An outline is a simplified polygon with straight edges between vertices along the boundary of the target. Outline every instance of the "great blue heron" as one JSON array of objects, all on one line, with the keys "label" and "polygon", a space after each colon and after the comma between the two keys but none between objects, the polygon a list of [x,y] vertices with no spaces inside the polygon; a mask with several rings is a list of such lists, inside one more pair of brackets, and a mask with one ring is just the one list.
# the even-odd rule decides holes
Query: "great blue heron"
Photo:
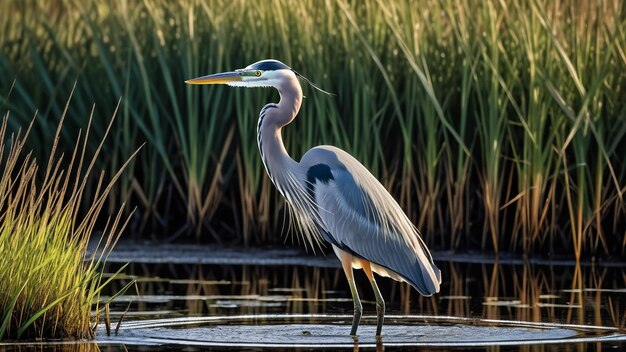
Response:
[{"label": "great blue heron", "polygon": [[317,146],[306,152],[299,162],[292,159],[287,152],[282,141],[282,128],[294,120],[301,106],[303,95],[298,77],[302,78],[319,90],[315,85],[285,64],[276,60],[264,60],[232,72],[219,73],[188,80],[187,84],[225,84],[238,87],[272,87],[277,89],[280,95],[280,102],[265,105],[261,110],[258,122],[257,140],[262,160],[269,176],[278,190],[286,199],[306,241],[313,246],[324,241],[331,244],[335,253],[340,260],[351,290],[354,304],[354,314],[351,335],[356,336],[362,312],[362,308],[353,274],[353,268],[363,269],[371,284],[376,298],[377,316],[376,336],[380,336],[384,319],[385,303],[377,286],[373,273],[408,283],[426,297],[440,291],[441,275],[418,231],[394,199],[375,177],[358,161],[346,152],[333,146]]}]

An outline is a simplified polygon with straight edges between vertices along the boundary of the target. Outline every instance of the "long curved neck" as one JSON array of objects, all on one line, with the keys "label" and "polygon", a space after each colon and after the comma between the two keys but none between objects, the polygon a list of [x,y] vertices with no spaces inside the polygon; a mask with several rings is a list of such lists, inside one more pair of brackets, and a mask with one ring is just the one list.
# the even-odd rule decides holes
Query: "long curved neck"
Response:
[{"label": "long curved neck", "polygon": [[285,148],[282,140],[281,129],[295,119],[302,102],[302,89],[296,78],[283,81],[277,88],[280,95],[280,100],[278,104],[267,104],[261,111],[258,124],[258,142],[259,148],[263,162],[271,179],[276,185],[279,190],[283,193],[280,185],[283,171],[293,170],[293,168],[297,163],[289,155]]}]

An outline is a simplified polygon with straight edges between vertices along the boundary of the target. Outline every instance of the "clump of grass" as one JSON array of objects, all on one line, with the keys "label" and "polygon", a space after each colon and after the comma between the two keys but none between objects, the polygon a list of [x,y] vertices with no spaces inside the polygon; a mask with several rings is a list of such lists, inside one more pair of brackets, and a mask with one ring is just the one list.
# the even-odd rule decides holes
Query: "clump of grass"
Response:
[{"label": "clump of grass", "polygon": [[[122,220],[122,210],[107,221],[98,245],[97,254],[90,259],[86,257],[87,246],[96,228],[103,207],[110,191],[125,165],[106,182],[104,172],[97,178],[95,192],[89,195],[92,203],[86,209],[82,208],[87,182],[91,176],[94,165],[102,148],[95,149],[90,159],[86,149],[89,127],[85,136],[78,135],[75,148],[69,157],[59,152],[57,146],[69,104],[69,100],[57,129],[47,165],[42,169],[32,153],[24,148],[32,130],[34,119],[26,130],[8,134],[9,114],[4,115],[0,130],[0,339],[49,338],[90,338],[94,336],[96,322],[92,310],[93,304],[98,301],[100,292],[109,280],[103,280],[101,268],[106,255],[115,244],[126,224]],[[109,133],[106,129],[103,139]]]}]

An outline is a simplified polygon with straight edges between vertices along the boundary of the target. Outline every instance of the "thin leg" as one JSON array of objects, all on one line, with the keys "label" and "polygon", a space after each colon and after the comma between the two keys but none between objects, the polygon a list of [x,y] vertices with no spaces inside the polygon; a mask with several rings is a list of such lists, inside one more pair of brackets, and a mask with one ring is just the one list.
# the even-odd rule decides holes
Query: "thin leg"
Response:
[{"label": "thin leg", "polygon": [[382,328],[384,322],[385,308],[385,303],[380,292],[371,269],[370,262],[366,261],[360,261],[364,271],[370,282],[374,292],[376,300],[377,316],[377,325],[376,336],[379,337],[381,336]]},{"label": "thin leg", "polygon": [[348,281],[352,296],[354,304],[354,314],[351,332],[351,336],[356,336],[357,331],[360,321],[362,313],[362,305],[359,297],[354,278],[353,274],[352,263],[352,256],[346,253],[342,253],[340,259],[342,263],[343,268]]}]

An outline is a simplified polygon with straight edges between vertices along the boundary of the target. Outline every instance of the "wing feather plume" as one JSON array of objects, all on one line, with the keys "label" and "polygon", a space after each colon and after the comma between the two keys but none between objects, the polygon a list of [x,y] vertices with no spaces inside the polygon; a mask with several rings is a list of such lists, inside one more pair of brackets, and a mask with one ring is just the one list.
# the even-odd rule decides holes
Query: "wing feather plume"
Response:
[{"label": "wing feather plume", "polygon": [[325,176],[325,182],[321,179],[307,179],[308,193],[312,194],[316,213],[312,216],[321,223],[317,231],[323,231],[322,236],[340,248],[394,273],[413,286],[424,295],[431,295],[439,291],[441,278],[439,269],[435,265],[431,255],[421,238],[418,231],[394,199],[373,175],[361,164],[346,152],[331,146],[315,147],[302,157],[301,165],[305,168],[310,168],[316,165],[326,165],[329,169],[332,177]]}]

